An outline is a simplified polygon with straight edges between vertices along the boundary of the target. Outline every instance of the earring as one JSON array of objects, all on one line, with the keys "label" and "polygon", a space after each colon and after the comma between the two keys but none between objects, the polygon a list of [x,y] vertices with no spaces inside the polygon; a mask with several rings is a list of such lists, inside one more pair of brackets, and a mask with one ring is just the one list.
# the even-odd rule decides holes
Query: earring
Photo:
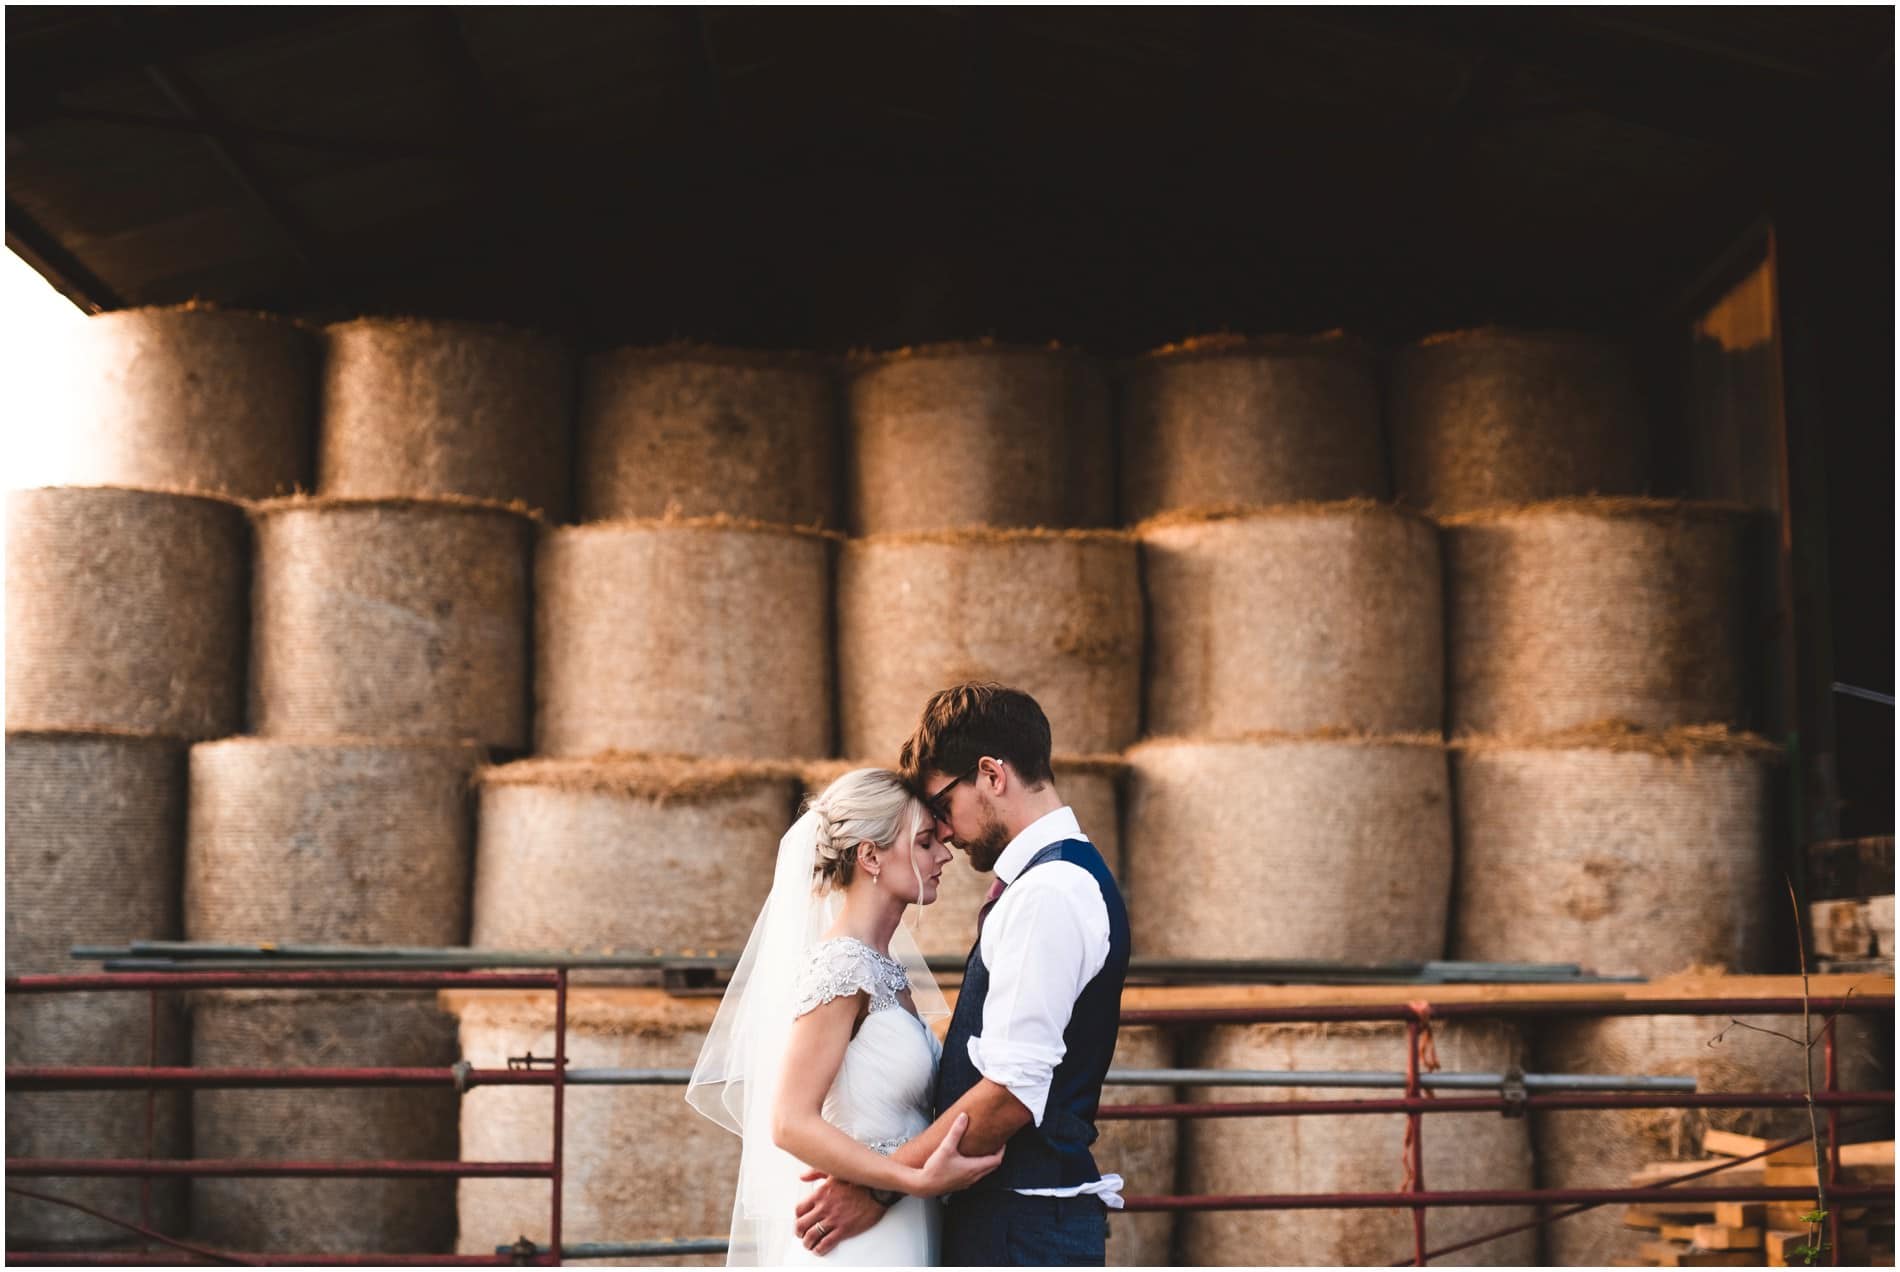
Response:
[{"label": "earring", "polygon": [[880,881],[880,872],[871,872],[871,877],[873,881],[873,886],[881,886]]}]

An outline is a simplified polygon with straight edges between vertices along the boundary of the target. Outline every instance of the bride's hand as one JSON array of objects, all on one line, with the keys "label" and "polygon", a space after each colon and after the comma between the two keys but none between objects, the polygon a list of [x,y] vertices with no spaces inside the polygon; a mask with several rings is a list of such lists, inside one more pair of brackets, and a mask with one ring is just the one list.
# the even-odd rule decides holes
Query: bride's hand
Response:
[{"label": "bride's hand", "polygon": [[969,1114],[959,1114],[919,1172],[920,1195],[935,1196],[962,1190],[993,1171],[1001,1164],[1004,1154],[1002,1149],[988,1156],[972,1157],[960,1153],[960,1141],[969,1124]]}]

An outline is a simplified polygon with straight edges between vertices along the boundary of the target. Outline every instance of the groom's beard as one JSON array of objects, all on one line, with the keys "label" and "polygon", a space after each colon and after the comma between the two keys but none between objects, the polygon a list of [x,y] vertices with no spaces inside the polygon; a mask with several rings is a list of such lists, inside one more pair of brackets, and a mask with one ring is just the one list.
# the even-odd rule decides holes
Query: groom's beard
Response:
[{"label": "groom's beard", "polygon": [[971,866],[979,872],[990,872],[1010,842],[1011,837],[1004,826],[991,810],[985,808],[981,810],[982,822],[978,834],[961,845],[969,858]]}]

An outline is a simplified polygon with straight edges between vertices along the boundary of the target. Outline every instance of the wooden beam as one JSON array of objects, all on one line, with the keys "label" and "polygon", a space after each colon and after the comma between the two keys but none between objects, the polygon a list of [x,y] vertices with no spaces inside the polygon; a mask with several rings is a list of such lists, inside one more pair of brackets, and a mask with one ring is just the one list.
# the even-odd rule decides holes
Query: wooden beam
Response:
[{"label": "wooden beam", "polygon": [[451,159],[465,156],[470,148],[466,146],[401,142],[367,137],[349,137],[249,126],[226,121],[216,125],[199,118],[151,115],[133,112],[59,105],[46,112],[46,117],[66,121],[143,130],[182,133],[217,139],[233,139],[246,144],[270,144],[373,159]]},{"label": "wooden beam", "polygon": [[[1679,976],[1643,984],[1538,985],[1234,986],[1129,988],[1122,995],[1123,1010],[1198,1009],[1364,1005],[1402,1005],[1425,997],[1435,1002],[1617,1002],[1716,997],[1773,999],[1800,996],[1800,976]],[[570,1011],[577,1003],[633,1013],[664,1013],[685,1020],[709,1022],[719,1003],[718,994],[682,998],[655,987],[587,987],[570,989]],[[544,1011],[551,1017],[554,996],[551,991],[443,990],[437,997],[447,1011],[475,1002],[521,1003],[524,1010]],[[1810,994],[1815,997],[1842,996],[1851,990],[1858,996],[1892,996],[1895,982],[1891,976],[1819,975],[1810,977]],[[945,996],[954,1005],[957,990],[946,987]]]},{"label": "wooden beam", "polygon": [[19,27],[8,14],[7,121],[9,131],[36,121],[56,110],[59,92],[142,70],[145,65],[183,63],[259,40],[385,19],[369,9],[309,6],[222,6],[218,7],[177,7],[138,14],[111,7],[66,9],[72,20],[55,24]]},{"label": "wooden beam", "polygon": [[126,307],[125,299],[81,262],[77,257],[10,198],[6,203],[5,237],[8,248],[16,253],[80,308],[90,314]]},{"label": "wooden beam", "polygon": [[319,260],[321,252],[301,218],[284,197],[277,193],[212,103],[183,73],[153,62],[144,68],[147,79],[188,118],[206,126],[205,140],[220,162],[319,293],[329,290]]}]

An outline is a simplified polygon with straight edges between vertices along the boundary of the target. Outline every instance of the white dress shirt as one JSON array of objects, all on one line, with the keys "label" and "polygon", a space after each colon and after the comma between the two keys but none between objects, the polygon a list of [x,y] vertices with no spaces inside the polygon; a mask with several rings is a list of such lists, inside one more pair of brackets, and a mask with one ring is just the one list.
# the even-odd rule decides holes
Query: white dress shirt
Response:
[{"label": "white dress shirt", "polygon": [[[1032,858],[1051,845],[1067,839],[1086,839],[1071,808],[1065,806],[1041,817],[1010,841],[994,867],[1006,887],[983,923],[978,951],[990,976],[979,1033],[968,1040],[969,1056],[981,1075],[1007,1088],[1029,1110],[1036,1125],[1042,1122],[1055,1067],[1065,1056],[1064,1034],[1079,994],[1106,963],[1110,948],[1109,916],[1098,883],[1085,869],[1069,861],[1049,861],[1017,882]],[[1109,1208],[1120,1209],[1122,1178],[1113,1172],[1093,1182],[1065,1188],[1019,1189],[1024,1194],[1053,1196],[1098,1195]]]}]

